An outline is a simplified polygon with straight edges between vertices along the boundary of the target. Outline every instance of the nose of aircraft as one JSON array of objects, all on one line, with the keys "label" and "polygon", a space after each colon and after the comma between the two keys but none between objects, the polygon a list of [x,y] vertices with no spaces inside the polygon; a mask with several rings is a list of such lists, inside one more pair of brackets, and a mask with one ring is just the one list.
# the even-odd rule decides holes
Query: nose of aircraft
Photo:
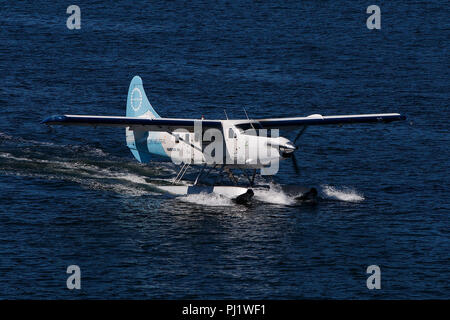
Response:
[{"label": "nose of aircraft", "polygon": [[295,146],[292,142],[288,141],[284,142],[286,143],[280,144],[280,146],[279,147],[282,154],[285,155],[291,154],[291,153],[295,151],[298,147]]},{"label": "nose of aircraft", "polygon": [[299,148],[293,144],[293,143],[289,141],[285,144],[285,148],[293,151]]}]

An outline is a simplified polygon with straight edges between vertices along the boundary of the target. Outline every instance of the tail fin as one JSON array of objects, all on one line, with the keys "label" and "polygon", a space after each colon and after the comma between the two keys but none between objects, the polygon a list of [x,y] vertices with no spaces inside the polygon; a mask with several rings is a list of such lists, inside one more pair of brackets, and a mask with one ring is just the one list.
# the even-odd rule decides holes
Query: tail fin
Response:
[{"label": "tail fin", "polygon": [[[149,102],[143,87],[142,79],[138,76],[135,76],[130,83],[127,99],[126,117],[143,117],[152,119],[160,117],[153,108]],[[148,148],[148,138],[150,133],[146,130],[131,130],[126,127],[126,139],[127,145],[135,158],[140,162],[145,163],[150,162],[150,154]]]},{"label": "tail fin", "polygon": [[139,76],[135,76],[132,80],[130,84],[128,93],[127,102],[126,117],[138,117],[143,116],[147,118],[161,118],[156,112],[151,105],[148,99],[144,90],[142,80]]}]

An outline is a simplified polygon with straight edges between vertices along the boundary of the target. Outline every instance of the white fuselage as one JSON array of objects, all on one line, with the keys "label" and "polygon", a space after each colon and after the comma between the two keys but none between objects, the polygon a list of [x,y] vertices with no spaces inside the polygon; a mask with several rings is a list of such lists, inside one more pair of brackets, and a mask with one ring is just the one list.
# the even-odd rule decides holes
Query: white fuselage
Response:
[{"label": "white fuselage", "polygon": [[227,167],[257,169],[271,166],[287,156],[295,150],[295,146],[286,138],[278,136],[278,130],[267,130],[255,128],[246,121],[230,120],[222,120],[222,130],[211,128],[203,131],[201,125],[192,132],[185,130],[176,130],[172,132],[145,132],[137,133],[127,128],[126,136],[128,146],[138,152],[168,157],[176,164],[186,163],[200,165],[223,165]]}]

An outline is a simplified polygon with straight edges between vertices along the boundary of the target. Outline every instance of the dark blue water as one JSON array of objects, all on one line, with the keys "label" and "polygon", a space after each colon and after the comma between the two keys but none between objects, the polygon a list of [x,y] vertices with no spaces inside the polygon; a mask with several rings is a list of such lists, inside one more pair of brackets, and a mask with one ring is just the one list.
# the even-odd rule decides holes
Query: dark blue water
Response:
[{"label": "dark blue water", "polygon": [[[366,29],[368,1],[198,2],[75,1],[81,7],[81,30],[66,29],[68,2],[7,2],[2,3],[0,24],[0,298],[276,298],[450,298],[449,183],[449,6],[445,1],[378,1],[382,17],[380,31]],[[123,129],[106,128],[60,127],[50,130],[39,123],[45,116],[62,113],[79,114],[124,115],[129,82],[135,74],[142,76],[149,100],[163,117],[224,118],[223,108],[231,118],[244,118],[243,106],[251,117],[302,116],[317,113],[325,115],[389,112],[402,112],[409,120],[390,124],[308,128],[298,155],[302,174],[297,176],[289,162],[284,162],[273,186],[278,187],[295,184],[319,187],[322,199],[316,207],[296,205],[282,192],[261,194],[251,207],[239,206],[213,196],[176,198],[160,193],[147,179],[169,180],[177,170],[174,165],[157,161],[148,165],[137,164],[126,147]],[[66,267],[72,264],[81,266],[83,289],[71,291],[66,288]],[[366,267],[375,264],[381,267],[381,290],[366,289]]]}]

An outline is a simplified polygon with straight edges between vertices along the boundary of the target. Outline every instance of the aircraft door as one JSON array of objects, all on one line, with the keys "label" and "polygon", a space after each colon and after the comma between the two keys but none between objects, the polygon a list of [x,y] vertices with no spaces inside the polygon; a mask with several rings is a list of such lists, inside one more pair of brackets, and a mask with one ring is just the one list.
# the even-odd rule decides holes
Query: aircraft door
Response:
[{"label": "aircraft door", "polygon": [[226,146],[227,152],[232,161],[232,163],[235,163],[237,159],[238,153],[238,149],[236,128],[229,126],[225,132],[225,136]]}]

